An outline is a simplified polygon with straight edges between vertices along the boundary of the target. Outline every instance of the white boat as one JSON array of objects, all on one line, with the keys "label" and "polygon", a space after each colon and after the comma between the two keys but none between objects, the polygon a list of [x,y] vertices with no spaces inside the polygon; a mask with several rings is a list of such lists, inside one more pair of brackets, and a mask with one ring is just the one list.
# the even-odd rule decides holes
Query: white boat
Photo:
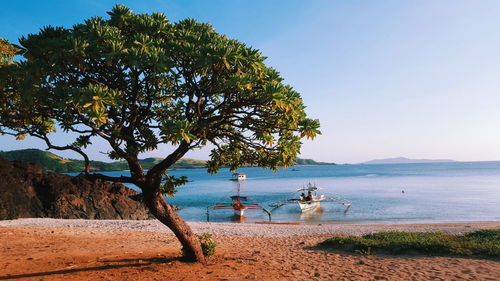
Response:
[{"label": "white boat", "polygon": [[[320,188],[310,183],[305,187],[297,189],[297,192],[302,192],[301,196],[300,196],[299,200],[296,201],[298,204],[302,212],[310,211],[320,207],[320,202],[325,200],[327,198],[323,195],[318,195],[316,194],[317,192]],[[305,192],[307,192],[307,195],[305,195]]]},{"label": "white boat", "polygon": [[298,204],[302,212],[304,212],[308,211],[313,210],[316,208],[320,207],[320,201],[297,201]]},{"label": "white boat", "polygon": [[242,181],[246,180],[246,174],[244,173],[233,173],[232,176],[231,180],[236,181]]},{"label": "white boat", "polygon": [[335,198],[328,198],[323,195],[318,195],[317,191],[321,189],[321,188],[309,183],[306,187],[299,188],[294,192],[297,193],[301,192],[300,198],[292,198],[270,204],[269,205],[270,207],[277,208],[290,203],[297,203],[302,213],[303,212],[307,212],[315,210],[319,208],[321,202],[341,202],[345,206],[347,211],[351,204],[348,200],[337,197]]}]

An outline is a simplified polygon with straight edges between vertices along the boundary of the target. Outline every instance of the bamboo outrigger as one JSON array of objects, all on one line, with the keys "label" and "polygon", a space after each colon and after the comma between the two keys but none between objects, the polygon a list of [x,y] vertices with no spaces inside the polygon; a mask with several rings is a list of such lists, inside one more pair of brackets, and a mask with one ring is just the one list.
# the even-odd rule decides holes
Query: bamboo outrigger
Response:
[{"label": "bamboo outrigger", "polygon": [[247,196],[240,196],[240,186],[238,183],[237,188],[237,194],[233,196],[230,196],[232,202],[223,202],[215,203],[213,207],[214,210],[229,209],[234,210],[234,216],[241,221],[243,221],[244,214],[246,210],[262,210],[267,213],[269,217],[269,221],[271,221],[271,212],[256,202],[250,202]]},{"label": "bamboo outrigger", "polygon": [[[320,207],[320,202],[341,202],[346,208],[345,212],[348,210],[352,203],[345,199],[339,197],[333,198],[326,198],[325,195],[317,195],[317,192],[320,188],[310,183],[306,187],[298,188],[295,193],[301,192],[300,198],[292,198],[269,204],[269,206],[275,209],[288,204],[292,203],[296,203],[299,205],[301,212],[306,212],[314,210]],[[304,193],[307,192],[307,195]]]}]

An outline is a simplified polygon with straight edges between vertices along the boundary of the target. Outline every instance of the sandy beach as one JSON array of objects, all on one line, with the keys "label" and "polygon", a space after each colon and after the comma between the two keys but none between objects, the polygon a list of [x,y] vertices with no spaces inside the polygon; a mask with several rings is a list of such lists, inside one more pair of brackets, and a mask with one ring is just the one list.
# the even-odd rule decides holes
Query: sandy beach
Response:
[{"label": "sandy beach", "polygon": [[190,223],[196,233],[210,232],[214,234],[214,239],[218,245],[216,255],[212,257],[206,265],[180,262],[180,244],[167,228],[155,221],[118,221],[31,219],[22,219],[10,221],[0,221],[0,280],[500,280],[500,261],[474,258],[412,256],[358,255],[328,251],[316,248],[316,244],[335,234],[352,234],[356,235],[385,230],[424,231],[441,231],[458,234],[479,229],[500,229],[500,222],[437,224],[387,225],[335,224],[309,225],[283,225],[216,223]]}]

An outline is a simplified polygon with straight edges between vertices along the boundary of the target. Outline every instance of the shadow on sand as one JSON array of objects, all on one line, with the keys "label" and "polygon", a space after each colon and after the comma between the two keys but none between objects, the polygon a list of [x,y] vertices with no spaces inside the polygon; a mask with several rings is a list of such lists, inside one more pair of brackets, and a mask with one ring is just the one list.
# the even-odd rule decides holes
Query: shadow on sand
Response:
[{"label": "shadow on sand", "polygon": [[97,262],[106,263],[123,263],[121,264],[113,264],[90,267],[78,268],[67,269],[52,271],[32,273],[14,275],[0,276],[0,280],[9,280],[26,278],[33,277],[38,277],[55,275],[60,274],[69,274],[77,272],[94,271],[98,271],[121,268],[132,267],[136,267],[149,266],[147,265],[166,263],[178,260],[181,260],[181,258],[156,258],[141,258],[131,259],[109,260],[101,260]]}]

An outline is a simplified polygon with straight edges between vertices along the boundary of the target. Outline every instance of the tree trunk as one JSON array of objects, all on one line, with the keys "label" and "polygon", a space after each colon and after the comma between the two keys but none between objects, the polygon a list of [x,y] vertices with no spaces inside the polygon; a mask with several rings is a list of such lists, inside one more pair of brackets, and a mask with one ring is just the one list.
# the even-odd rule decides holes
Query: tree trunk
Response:
[{"label": "tree trunk", "polygon": [[178,216],[174,209],[164,198],[160,192],[151,192],[152,188],[146,188],[143,188],[144,202],[154,216],[160,221],[172,230],[182,245],[183,255],[189,261],[205,263],[205,257],[202,250],[200,241],[198,237],[184,220]]},{"label": "tree trunk", "polygon": [[85,167],[84,170],[85,174],[89,174],[90,172],[90,162],[87,156],[85,155],[84,159],[85,163]]}]

